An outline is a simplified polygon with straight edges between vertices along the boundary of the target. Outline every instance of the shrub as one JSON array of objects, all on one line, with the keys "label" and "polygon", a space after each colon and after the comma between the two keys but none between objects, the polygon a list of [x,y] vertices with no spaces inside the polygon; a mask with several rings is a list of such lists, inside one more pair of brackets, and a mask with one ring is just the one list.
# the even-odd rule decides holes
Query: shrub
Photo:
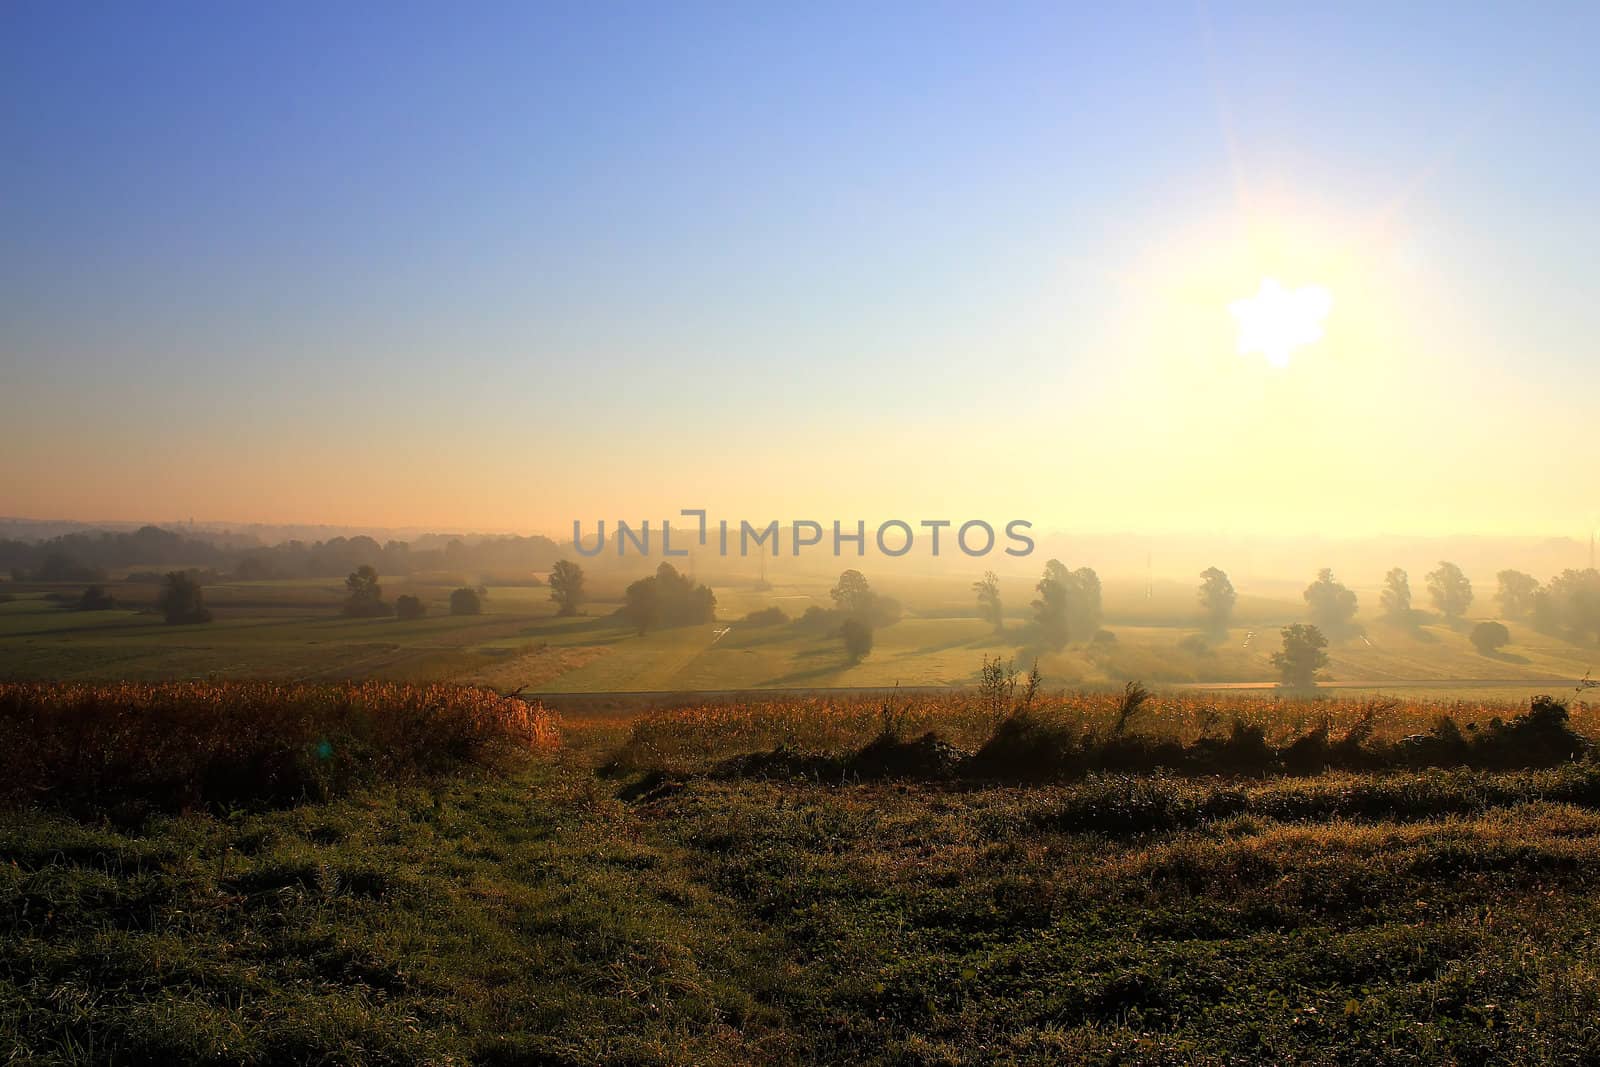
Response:
[{"label": "shrub", "polygon": [[100,585],[91,585],[85,589],[77,604],[79,610],[89,611],[108,610],[116,607],[116,599]]},{"label": "shrub", "polygon": [[1024,708],[1008,716],[999,723],[992,735],[965,766],[965,772],[975,777],[1017,780],[1041,780],[1059,776],[1074,768],[1080,761],[1085,737],[1059,716]]},{"label": "shrub", "polygon": [[654,575],[631,583],[625,591],[625,602],[619,613],[642,632],[657,628],[699,624],[714,621],[716,600],[711,589],[678,572],[670,563],[662,562]]},{"label": "shrub", "polygon": [[1567,706],[1549,695],[1533,697],[1528,711],[1505,723],[1497,717],[1471,743],[1471,761],[1477,765],[1492,768],[1528,767],[1548,767],[1577,758],[1592,749],[1589,741],[1571,728]]},{"label": "shrub", "polygon": [[282,804],[330,797],[362,784],[428,778],[462,767],[500,768],[514,757],[555,747],[555,720],[544,708],[483,689],[444,685],[414,686],[375,682],[339,685],[316,685],[231,682],[136,684],[0,683],[0,805],[50,804],[79,810],[169,811],[240,804]]},{"label": "shrub", "polygon": [[751,626],[767,626],[780,625],[790,621],[789,616],[777,605],[749,612],[742,620],[744,624]]},{"label": "shrub", "polygon": [[795,625],[799,628],[810,631],[821,632],[836,629],[842,616],[841,612],[814,604],[807,607],[804,613],[795,621]]},{"label": "shrub", "polygon": [[1479,622],[1470,632],[1470,640],[1481,654],[1490,655],[1510,642],[1510,632],[1502,623],[1494,621]]},{"label": "shrub", "polygon": [[482,606],[480,594],[474,589],[469,587],[463,587],[455,590],[449,595],[450,615],[476,615],[481,613]]},{"label": "shrub", "polygon": [[427,610],[427,606],[420,598],[413,595],[404,594],[397,597],[395,603],[395,611],[400,619],[409,620],[425,617]]},{"label": "shrub", "polygon": [[158,601],[166,622],[171,625],[210,622],[213,616],[204,604],[200,583],[194,575],[186,572],[176,571],[167,574]]},{"label": "shrub", "polygon": [[867,656],[873,648],[874,634],[870,623],[861,619],[847,618],[841,626],[840,631],[846,652],[852,662],[859,661]]}]

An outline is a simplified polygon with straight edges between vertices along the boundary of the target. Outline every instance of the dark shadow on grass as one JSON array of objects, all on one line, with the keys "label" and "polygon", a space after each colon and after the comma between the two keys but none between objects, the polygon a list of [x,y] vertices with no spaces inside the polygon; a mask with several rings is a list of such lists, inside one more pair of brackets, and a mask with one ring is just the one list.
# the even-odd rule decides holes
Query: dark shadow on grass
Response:
[{"label": "dark shadow on grass", "polygon": [[812,682],[818,679],[836,675],[854,664],[847,660],[839,660],[828,665],[775,677],[758,683],[759,687],[769,687],[776,688]]},{"label": "dark shadow on grass", "polygon": [[605,616],[579,617],[558,625],[541,625],[524,627],[519,636],[543,637],[554,635],[585,633],[608,629],[623,629],[620,621],[611,615]]},{"label": "dark shadow on grass", "polygon": [[906,658],[959,648],[970,648],[975,649],[993,647],[989,640],[996,635],[990,634],[986,634],[976,637],[970,637],[943,642],[895,653],[895,658]]},{"label": "dark shadow on grass", "polygon": [[782,628],[764,628],[760,631],[750,630],[741,638],[739,629],[736,625],[732,633],[719,644],[750,650],[770,645],[789,643],[795,639],[795,635]]}]

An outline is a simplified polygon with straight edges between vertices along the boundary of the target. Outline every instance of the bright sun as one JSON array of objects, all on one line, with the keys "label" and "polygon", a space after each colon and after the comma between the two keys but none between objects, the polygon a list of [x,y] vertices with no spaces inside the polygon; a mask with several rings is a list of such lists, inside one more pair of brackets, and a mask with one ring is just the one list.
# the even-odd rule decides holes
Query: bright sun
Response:
[{"label": "bright sun", "polygon": [[1314,343],[1323,337],[1322,321],[1332,308],[1332,296],[1325,287],[1309,286],[1290,291],[1273,278],[1262,278],[1257,294],[1229,304],[1229,309],[1238,322],[1238,352],[1242,355],[1260,351],[1274,367],[1287,367],[1291,355],[1297,348]]}]

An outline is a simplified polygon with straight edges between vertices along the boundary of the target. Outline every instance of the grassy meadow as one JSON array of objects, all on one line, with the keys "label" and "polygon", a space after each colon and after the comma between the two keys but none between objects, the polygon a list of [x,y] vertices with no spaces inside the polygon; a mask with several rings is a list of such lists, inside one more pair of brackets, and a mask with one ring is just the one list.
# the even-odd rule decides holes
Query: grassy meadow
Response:
[{"label": "grassy meadow", "polygon": [[[559,716],[477,689],[392,685],[11,686],[0,689],[0,724],[11,765],[32,767],[29,789],[6,793],[0,839],[0,1057],[17,1063],[731,1064],[872,1063],[1579,1063],[1599,1057],[1600,951],[1591,934],[1600,907],[1600,768],[1587,737],[1600,735],[1596,708],[1406,700],[1291,700],[1259,695],[1027,694],[1001,683],[961,694],[747,699],[661,707],[633,718]],[[310,776],[296,796],[233,773],[226,793],[143,789],[273,754],[310,767],[365,742],[348,775]],[[165,724],[236,709],[174,772],[156,738],[124,729],[129,705]],[[1019,722],[1063,745],[1069,760],[1027,780],[984,753],[1015,749]],[[228,745],[253,718],[268,724]],[[65,758],[67,741],[95,758]]]},{"label": "grassy meadow", "polygon": [[[1044,653],[1029,647],[1027,589],[1013,581],[1006,627],[1001,633],[976,617],[967,582],[948,578],[906,579],[883,586],[905,607],[900,620],[877,629],[872,654],[853,663],[835,633],[798,624],[754,625],[742,621],[749,613],[776,606],[796,620],[810,605],[828,606],[828,579],[793,580],[761,591],[748,585],[715,586],[718,622],[639,633],[615,615],[622,590],[601,585],[578,618],[559,618],[543,586],[490,586],[479,616],[450,616],[445,603],[460,577],[386,579],[385,596],[417,595],[432,606],[421,620],[343,618],[341,580],[220,581],[205,587],[206,602],[217,618],[209,624],[168,626],[154,610],[156,585],[109,582],[120,607],[102,612],[70,609],[83,586],[2,584],[14,599],[0,603],[0,679],[137,680],[236,678],[318,681],[358,678],[462,683],[548,694],[965,685],[974,681],[985,656],[1038,662],[1048,686],[1116,687],[1131,679],[1167,686],[1264,687],[1277,680],[1270,662],[1282,626],[1306,618],[1303,601],[1241,596],[1232,629],[1206,646],[1197,646],[1194,591],[1176,584],[1106,586],[1106,638]],[[1468,625],[1429,621],[1411,627],[1363,616],[1364,634],[1334,642],[1323,684],[1356,692],[1518,699],[1571,684],[1596,666],[1597,652],[1512,622],[1510,645],[1489,656],[1468,641]]]}]

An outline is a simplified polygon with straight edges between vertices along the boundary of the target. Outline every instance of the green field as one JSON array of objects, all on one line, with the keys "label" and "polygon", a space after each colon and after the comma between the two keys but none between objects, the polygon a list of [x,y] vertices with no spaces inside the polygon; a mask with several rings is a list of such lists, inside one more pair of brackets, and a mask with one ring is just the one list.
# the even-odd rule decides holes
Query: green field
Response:
[{"label": "green field", "polygon": [[[860,663],[848,663],[836,637],[791,626],[751,627],[736,621],[746,612],[775,604],[796,615],[808,604],[826,602],[825,586],[789,587],[758,594],[746,589],[717,589],[723,622],[640,635],[608,613],[615,604],[597,603],[580,619],[559,619],[541,587],[493,587],[480,616],[433,615],[418,621],[346,619],[337,614],[340,582],[236,583],[207,587],[216,623],[170,627],[137,598],[153,596],[151,586],[113,586],[126,611],[70,611],[34,590],[0,606],[0,676],[51,678],[279,677],[304,680],[369,676],[408,680],[461,680],[532,691],[573,692],[962,684],[971,680],[984,655],[1028,656],[1020,641],[1022,618],[1012,623],[1012,635],[997,634],[935,593],[924,602],[908,600],[906,617],[878,631],[874,652]],[[1523,694],[1588,671],[1594,652],[1513,625],[1513,644],[1494,658],[1478,654],[1460,630],[1441,625],[1408,630],[1376,622],[1366,635],[1334,646],[1326,677],[1331,684],[1381,690],[1450,690]],[[1110,645],[1081,645],[1039,657],[1049,684],[1113,684],[1133,677],[1166,684],[1267,684],[1278,625],[1298,619],[1292,604],[1280,604],[1275,618],[1258,602],[1252,613],[1266,620],[1254,628],[1237,627],[1203,655],[1177,647],[1189,630],[1181,621],[1151,625],[1148,605],[1134,602],[1124,614],[1111,604],[1106,627],[1117,639]],[[390,593],[414,592],[440,605],[449,589],[399,583]]]},{"label": "green field", "polygon": [[[80,613],[49,597],[74,598],[82,587],[7,586],[16,599],[0,604],[0,678],[105,679],[224,678],[450,680],[532,692],[571,693],[959,685],[971,683],[985,656],[1039,661],[1048,686],[1101,686],[1136,679],[1158,685],[1238,687],[1271,685],[1278,627],[1303,618],[1302,605],[1258,597],[1241,599],[1242,622],[1205,652],[1179,646],[1193,631],[1191,612],[1174,586],[1159,586],[1157,597],[1109,585],[1104,628],[1113,639],[1040,654],[1028,646],[1026,609],[1015,607],[999,635],[974,616],[961,582],[902,582],[888,586],[906,607],[902,619],[877,631],[873,652],[860,662],[850,663],[836,635],[790,625],[752,626],[739,621],[749,612],[774,605],[797,617],[808,605],[828,603],[826,582],[797,583],[759,592],[747,586],[716,587],[719,622],[639,634],[614,615],[619,600],[596,600],[578,618],[558,618],[543,586],[490,587],[482,615],[455,617],[442,613],[451,587],[401,579],[384,582],[388,598],[410,592],[433,604],[424,620],[348,619],[338,613],[343,583],[330,581],[223,582],[205,588],[217,620],[205,625],[167,626],[153,609],[156,586],[117,582],[109,586],[123,608]],[[1467,640],[1466,627],[1438,623],[1412,628],[1367,619],[1364,635],[1334,644],[1323,684],[1340,689],[1522,699],[1534,692],[1569,688],[1600,661],[1600,653],[1511,624],[1512,644],[1494,656],[1481,655]]]}]

